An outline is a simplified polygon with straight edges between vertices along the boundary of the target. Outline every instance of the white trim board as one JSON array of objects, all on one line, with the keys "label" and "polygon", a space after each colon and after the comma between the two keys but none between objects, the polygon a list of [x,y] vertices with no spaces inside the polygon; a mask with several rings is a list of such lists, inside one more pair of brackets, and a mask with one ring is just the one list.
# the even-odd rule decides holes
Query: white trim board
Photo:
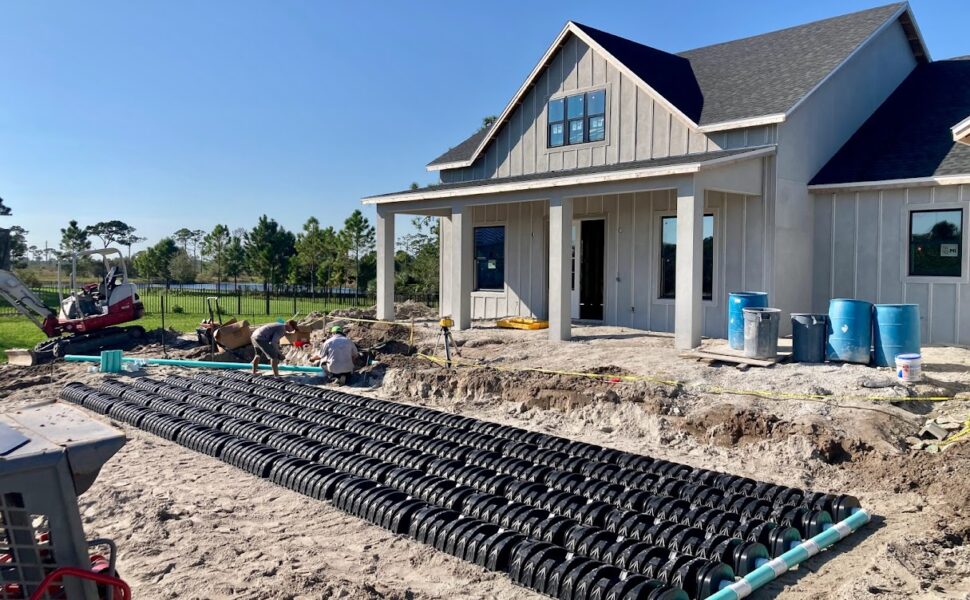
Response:
[{"label": "white trim board", "polygon": [[901,179],[864,181],[833,184],[823,184],[809,185],[807,188],[810,193],[828,193],[846,190],[884,189],[914,187],[921,187],[943,185],[963,185],[970,184],[970,174],[961,174],[957,175],[948,175]]},{"label": "white trim board", "polygon": [[969,136],[970,136],[970,117],[968,117],[952,127],[951,129],[954,141],[963,143],[970,144],[970,139],[963,140]]},{"label": "white trim board", "polygon": [[446,198],[452,198],[526,190],[563,187],[576,185],[694,173],[710,168],[724,166],[737,162],[774,154],[775,146],[769,146],[705,161],[696,161],[670,165],[615,171],[591,173],[583,175],[565,175],[561,177],[536,179],[515,182],[493,183],[483,180],[481,185],[443,189],[430,188],[426,191],[410,192],[380,196],[367,197],[361,200],[366,205]]}]

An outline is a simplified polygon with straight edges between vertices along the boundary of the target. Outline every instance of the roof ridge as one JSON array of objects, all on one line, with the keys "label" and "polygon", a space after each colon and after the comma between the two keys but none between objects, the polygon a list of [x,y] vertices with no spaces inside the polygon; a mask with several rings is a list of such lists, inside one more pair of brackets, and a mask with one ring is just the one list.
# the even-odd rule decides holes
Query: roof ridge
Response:
[{"label": "roof ridge", "polygon": [[723,45],[735,43],[784,32],[805,27],[856,16],[866,13],[882,10],[892,7],[898,9],[909,3],[904,1],[882,5],[849,13],[842,14],[790,26],[778,29],[738,38],[731,39],[716,43],[684,50],[676,53],[677,56],[682,56],[689,53],[702,50],[708,50]]}]

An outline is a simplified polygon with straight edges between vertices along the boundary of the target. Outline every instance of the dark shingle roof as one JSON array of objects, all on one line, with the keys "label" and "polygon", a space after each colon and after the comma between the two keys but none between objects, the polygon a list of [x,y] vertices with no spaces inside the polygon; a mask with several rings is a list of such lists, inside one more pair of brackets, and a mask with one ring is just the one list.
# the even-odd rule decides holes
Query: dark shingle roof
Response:
[{"label": "dark shingle roof", "polygon": [[970,174],[970,146],[953,141],[951,128],[970,114],[970,58],[965,57],[919,65],[821,170],[810,183],[814,185],[916,178],[945,175]]},{"label": "dark shingle roof", "polygon": [[491,125],[480,129],[456,146],[450,149],[432,161],[429,165],[435,165],[467,160],[472,156],[475,150],[490,129]]},{"label": "dark shingle roof", "polygon": [[431,191],[446,190],[544,180],[593,174],[607,173],[656,167],[662,167],[683,164],[701,163],[771,148],[775,146],[767,146],[749,147],[659,158],[556,171],[544,172],[515,176],[500,177],[434,185],[426,187],[382,194],[368,197],[370,199],[377,199],[388,196],[418,195]]},{"label": "dark shingle roof", "polygon": [[700,119],[704,105],[704,97],[693,73],[690,61],[685,58],[632,41],[579,23],[574,23],[621,63],[627,66],[641,79],[692,120],[696,122]]},{"label": "dark shingle roof", "polygon": [[[696,123],[702,125],[787,112],[905,4],[896,3],[760,35],[691,50],[675,55],[583,25],[576,24],[602,46]],[[488,130],[481,130],[431,162],[429,166],[469,160]]]},{"label": "dark shingle roof", "polygon": [[808,93],[893,15],[901,8],[903,4],[892,4],[755,36],[687,51],[679,54],[689,60],[704,96],[703,113],[698,123],[702,125],[786,112]]}]

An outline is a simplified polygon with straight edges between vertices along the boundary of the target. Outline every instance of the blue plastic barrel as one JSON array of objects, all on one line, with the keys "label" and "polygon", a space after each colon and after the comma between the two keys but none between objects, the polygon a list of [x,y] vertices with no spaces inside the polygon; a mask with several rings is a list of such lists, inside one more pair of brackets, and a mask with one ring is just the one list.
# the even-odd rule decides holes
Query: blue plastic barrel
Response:
[{"label": "blue plastic barrel", "polygon": [[868,364],[870,360],[872,341],[872,303],[854,299],[831,299],[828,313],[829,321],[827,333],[826,356],[827,360],[846,362]]},{"label": "blue plastic barrel", "polygon": [[744,323],[743,308],[766,308],[768,304],[768,295],[764,292],[730,292],[728,300],[728,342],[731,349],[744,350]]},{"label": "blue plastic barrel", "polygon": [[902,354],[920,354],[920,321],[918,304],[876,304],[874,309],[873,326],[874,348],[873,359],[876,366],[895,366],[895,356]]}]

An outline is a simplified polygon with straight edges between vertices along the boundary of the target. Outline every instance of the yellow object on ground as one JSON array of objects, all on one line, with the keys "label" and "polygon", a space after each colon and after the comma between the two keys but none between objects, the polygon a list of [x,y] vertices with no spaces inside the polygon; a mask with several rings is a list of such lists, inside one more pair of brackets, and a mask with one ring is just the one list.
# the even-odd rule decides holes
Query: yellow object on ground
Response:
[{"label": "yellow object on ground", "polygon": [[516,317],[511,317],[498,320],[496,325],[501,328],[505,328],[529,330],[547,329],[549,325],[548,321],[540,320],[532,318]]}]

